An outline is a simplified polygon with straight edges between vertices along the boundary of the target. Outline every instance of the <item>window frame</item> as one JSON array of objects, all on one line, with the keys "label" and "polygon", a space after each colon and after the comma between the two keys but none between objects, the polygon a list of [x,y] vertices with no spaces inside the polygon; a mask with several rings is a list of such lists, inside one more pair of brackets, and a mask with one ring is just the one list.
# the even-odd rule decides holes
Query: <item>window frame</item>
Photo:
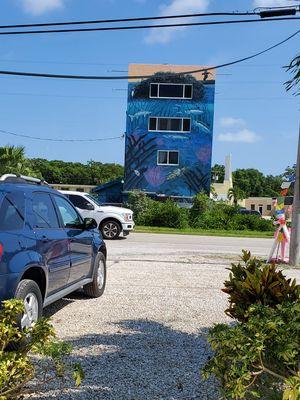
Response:
[{"label": "window frame", "polygon": [[[3,230],[3,232],[0,228],[0,233],[7,232],[20,232],[24,230],[26,225],[27,205],[27,201],[25,193],[19,190],[14,191],[13,189],[12,191],[2,192],[0,194],[0,207],[1,209],[5,200],[6,200],[13,206],[17,214],[23,219],[23,223],[22,227],[15,228],[7,230]],[[21,210],[18,208],[18,204],[13,203],[12,201],[7,199],[10,195],[14,196],[15,195],[22,196],[23,198],[23,210]]]},{"label": "window frame", "polygon": [[[165,83],[157,82],[152,82],[154,83],[150,83],[149,92],[149,98],[152,99],[174,99],[179,100],[177,99],[188,100],[192,100],[193,98],[193,84],[177,83],[171,83],[163,82]],[[183,87],[183,96],[181,97],[170,97],[160,96],[160,86],[166,86],[166,85],[170,86],[174,85]],[[151,96],[151,86],[153,85],[157,85],[158,87],[157,91],[158,95],[159,96]],[[185,88],[186,86],[190,86],[191,88],[191,97],[185,97]]]},{"label": "window frame", "polygon": [[[86,197],[79,194],[75,194],[71,193],[67,195],[69,200],[75,208],[79,208],[80,210],[89,211],[93,211],[95,210],[95,206],[91,203],[91,201],[86,198]],[[73,197],[77,197],[79,198],[83,201],[84,201],[88,204],[92,205],[93,206],[93,210],[86,208],[82,208],[77,205],[74,204],[71,198]]]},{"label": "window frame", "polygon": [[[191,133],[191,118],[189,117],[167,117],[159,116],[161,117],[155,116],[149,116],[148,119],[148,132],[158,132],[177,133]],[[176,119],[181,120],[181,130],[162,130],[158,129],[159,118],[160,119]],[[151,118],[156,119],[156,130],[150,129],[150,120]],[[183,130],[184,120],[189,120],[190,126],[188,132],[187,130]]]},{"label": "window frame", "polygon": [[[157,150],[157,165],[160,166],[177,166],[179,165],[179,151],[177,150]],[[178,154],[178,162],[177,164],[173,164],[169,163],[169,158],[170,160],[169,154],[170,152]],[[167,154],[167,163],[159,163],[159,153],[161,152],[166,152]]]},{"label": "window frame", "polygon": [[[83,230],[84,223],[84,219],[77,210],[76,208],[66,196],[58,194],[54,193],[56,194],[51,194],[51,198],[55,208],[59,221],[61,228],[66,229],[72,229],[79,230]],[[80,221],[81,221],[81,227],[66,227],[64,223],[63,218],[60,212],[59,207],[56,202],[55,199],[55,197],[61,198],[61,199],[66,201],[75,211],[78,216]]]},{"label": "window frame", "polygon": [[50,193],[43,191],[33,191],[31,197],[31,209],[33,219],[35,213],[33,207],[34,196],[37,194],[42,194],[48,196],[52,205],[57,219],[58,225],[57,227],[39,227],[35,226],[34,219],[32,221],[32,226],[34,230],[51,230],[62,229],[63,227],[61,224],[60,216],[58,215],[58,211],[52,197]]}]

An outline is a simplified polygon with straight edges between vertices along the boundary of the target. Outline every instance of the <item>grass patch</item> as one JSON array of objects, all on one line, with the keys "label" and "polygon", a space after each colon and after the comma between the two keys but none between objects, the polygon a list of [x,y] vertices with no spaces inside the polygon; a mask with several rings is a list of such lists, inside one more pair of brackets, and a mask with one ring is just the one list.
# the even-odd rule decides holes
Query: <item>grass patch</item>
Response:
[{"label": "grass patch", "polygon": [[146,233],[176,234],[189,235],[211,236],[234,237],[272,238],[274,237],[274,232],[270,231],[265,232],[257,231],[251,231],[245,230],[241,231],[225,230],[209,230],[188,228],[184,229],[179,229],[164,227],[140,226],[135,226],[135,232]]}]

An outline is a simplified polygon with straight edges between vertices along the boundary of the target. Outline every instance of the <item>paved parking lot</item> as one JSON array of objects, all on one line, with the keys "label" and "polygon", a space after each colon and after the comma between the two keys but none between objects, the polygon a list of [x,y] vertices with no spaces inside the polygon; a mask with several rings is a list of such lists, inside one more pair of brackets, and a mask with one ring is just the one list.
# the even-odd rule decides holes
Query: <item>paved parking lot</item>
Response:
[{"label": "paved parking lot", "polygon": [[[217,399],[216,389],[213,382],[202,382],[199,371],[209,355],[206,339],[207,329],[215,323],[230,321],[223,313],[226,306],[226,297],[221,291],[222,283],[229,273],[226,269],[231,261],[236,258],[243,248],[251,249],[255,255],[266,256],[272,241],[267,239],[218,238],[214,237],[137,234],[133,234],[127,238],[107,243],[108,251],[108,276],[106,292],[101,299],[88,299],[79,294],[75,294],[52,305],[46,311],[47,315],[51,316],[60,338],[71,342],[74,346],[74,358],[82,363],[86,376],[82,386],[78,389],[68,390],[62,395],[54,389],[38,397],[48,399],[58,396],[61,400],[74,399],[94,399],[125,400],[159,399],[166,400]],[[299,275],[299,271],[290,271],[291,276]]]}]

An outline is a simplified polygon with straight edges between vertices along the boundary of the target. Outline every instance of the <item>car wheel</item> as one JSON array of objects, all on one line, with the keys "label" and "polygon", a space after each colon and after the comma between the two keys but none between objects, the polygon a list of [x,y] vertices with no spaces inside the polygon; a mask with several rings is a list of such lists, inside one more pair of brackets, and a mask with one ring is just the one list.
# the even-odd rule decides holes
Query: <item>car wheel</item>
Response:
[{"label": "car wheel", "polygon": [[15,297],[18,299],[23,299],[24,303],[25,311],[20,320],[20,328],[23,329],[32,327],[35,323],[42,315],[43,305],[43,301],[41,292],[39,287],[36,282],[32,281],[33,280],[23,279],[19,284],[16,290]]},{"label": "car wheel", "polygon": [[106,261],[104,255],[100,252],[99,252],[96,257],[94,267],[94,272],[93,281],[83,287],[84,292],[87,296],[95,298],[100,297],[104,292],[105,287],[106,283]]},{"label": "car wheel", "polygon": [[101,232],[104,239],[106,239],[113,240],[118,238],[120,234],[121,230],[120,226],[116,221],[112,220],[108,220],[101,225]]}]

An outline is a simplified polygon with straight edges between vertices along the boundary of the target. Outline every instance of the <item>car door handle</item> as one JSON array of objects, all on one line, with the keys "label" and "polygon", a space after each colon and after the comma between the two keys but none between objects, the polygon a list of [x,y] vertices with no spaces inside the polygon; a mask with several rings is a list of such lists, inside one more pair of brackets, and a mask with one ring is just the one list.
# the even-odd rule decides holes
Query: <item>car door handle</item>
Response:
[{"label": "car door handle", "polygon": [[41,240],[43,242],[48,242],[49,239],[48,238],[46,235],[42,235]]}]

